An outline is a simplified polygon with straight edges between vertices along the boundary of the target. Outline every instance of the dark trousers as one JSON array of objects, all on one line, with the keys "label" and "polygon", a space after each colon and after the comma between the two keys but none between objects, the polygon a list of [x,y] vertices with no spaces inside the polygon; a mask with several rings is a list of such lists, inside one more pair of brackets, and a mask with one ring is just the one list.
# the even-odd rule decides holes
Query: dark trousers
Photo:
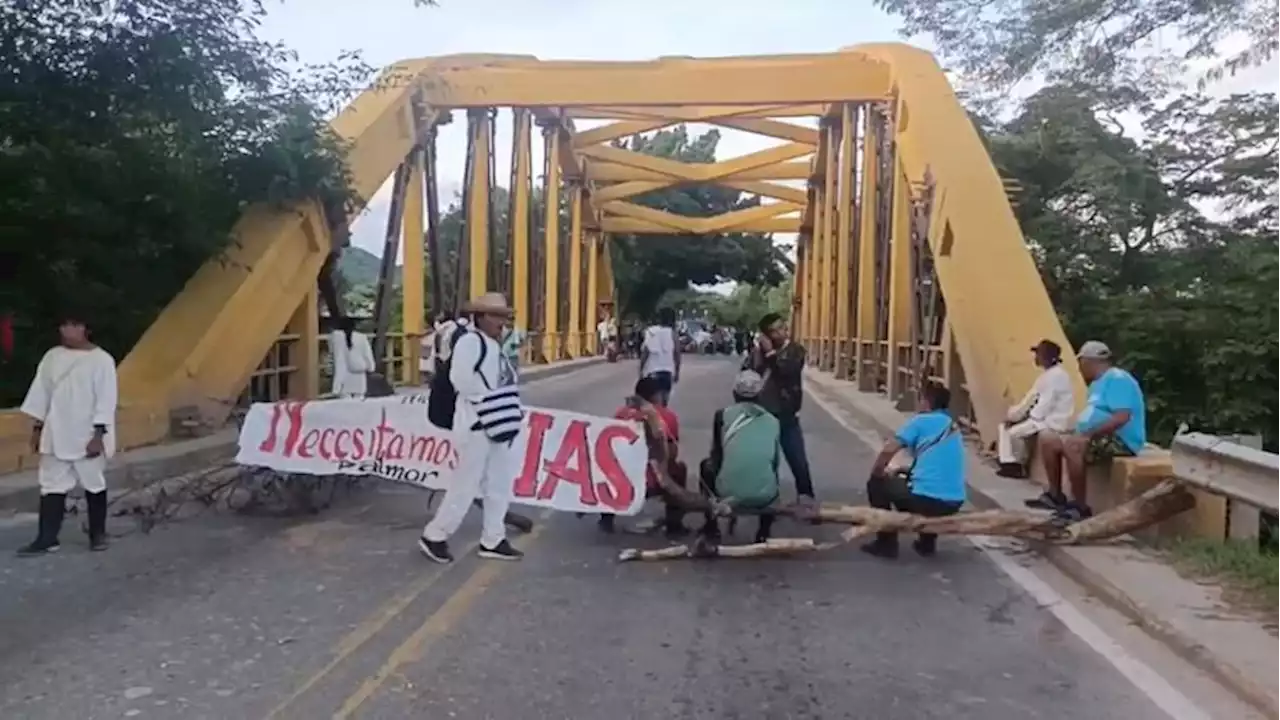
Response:
[{"label": "dark trousers", "polygon": [[665,407],[669,407],[670,398],[674,384],[674,377],[672,372],[664,371],[658,371],[651,374],[657,380],[659,387],[661,405]]},{"label": "dark trousers", "polygon": [[[714,466],[711,458],[706,458],[700,463],[699,470],[704,494],[718,494],[716,487],[716,480],[717,470]],[[767,541],[771,535],[771,531],[776,515],[772,513],[759,513],[755,542],[760,543]],[[721,536],[718,519],[710,510],[704,513],[704,522],[702,533],[710,539],[718,542]],[[736,522],[736,516],[730,519],[731,527],[729,531],[733,532],[733,526]]]},{"label": "dark trousers", "polygon": [[815,497],[803,435],[798,416],[780,417],[780,436],[779,440],[783,456],[795,480],[797,496]]},{"label": "dark trousers", "polygon": [[[869,506],[884,510],[894,510],[929,517],[943,517],[957,513],[962,506],[963,502],[945,501],[913,493],[902,475],[876,475],[868,480],[866,488]],[[896,545],[898,539],[896,532],[879,532],[875,542],[886,545]],[[920,533],[919,542],[924,549],[931,550],[936,546],[937,534]]]}]

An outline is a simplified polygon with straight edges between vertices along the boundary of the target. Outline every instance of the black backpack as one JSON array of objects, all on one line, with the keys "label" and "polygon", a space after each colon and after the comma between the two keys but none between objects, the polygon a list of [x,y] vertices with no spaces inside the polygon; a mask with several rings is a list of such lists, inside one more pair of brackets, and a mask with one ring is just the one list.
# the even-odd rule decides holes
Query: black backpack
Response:
[{"label": "black backpack", "polygon": [[[453,358],[453,352],[459,340],[472,330],[469,325],[457,325],[448,339],[449,354],[447,359],[436,358],[436,366],[429,387],[427,411],[429,421],[438,427],[449,430],[453,429],[453,425],[456,408],[457,392],[449,379]],[[487,343],[482,343],[480,353],[473,371],[478,373],[487,355]]]}]

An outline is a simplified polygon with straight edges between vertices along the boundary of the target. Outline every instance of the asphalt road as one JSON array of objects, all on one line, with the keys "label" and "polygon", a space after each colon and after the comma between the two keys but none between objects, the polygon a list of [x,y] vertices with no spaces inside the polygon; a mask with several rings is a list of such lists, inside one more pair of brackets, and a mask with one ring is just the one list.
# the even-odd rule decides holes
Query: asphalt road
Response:
[{"label": "asphalt road", "polygon": [[[127,519],[112,519],[118,538],[108,553],[89,554],[73,520],[60,555],[33,560],[0,554],[0,719],[55,720],[110,718],[441,718],[513,720],[557,719],[788,718],[1146,720],[1168,716],[968,542],[944,539],[939,556],[925,561],[908,551],[894,564],[846,548],[795,559],[616,564],[620,547],[662,545],[661,539],[599,535],[592,520],[557,514],[514,542],[529,553],[522,564],[466,558],[445,569],[427,562],[415,549],[426,497],[416,490],[384,484],[358,493],[317,517],[289,520],[205,514],[139,535]],[[856,502],[873,452],[811,402],[802,416],[820,498]],[[735,365],[727,360],[691,358],[673,399],[685,433],[682,455],[693,461],[706,451],[712,411],[727,400]],[[530,386],[529,402],[598,414],[612,413],[634,378],[633,363],[598,366]],[[33,532],[29,520],[0,527],[0,543],[15,548]],[[778,536],[829,535],[837,530],[779,522]],[[477,538],[476,518],[471,517],[454,545],[457,553]]]}]

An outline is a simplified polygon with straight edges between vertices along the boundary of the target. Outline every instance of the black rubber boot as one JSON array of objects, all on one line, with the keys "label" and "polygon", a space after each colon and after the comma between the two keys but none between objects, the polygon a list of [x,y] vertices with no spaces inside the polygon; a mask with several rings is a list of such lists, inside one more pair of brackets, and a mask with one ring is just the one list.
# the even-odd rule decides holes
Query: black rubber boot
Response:
[{"label": "black rubber boot", "polygon": [[65,493],[42,495],[40,499],[38,527],[37,537],[32,543],[19,549],[18,556],[31,557],[43,555],[60,550],[60,545],[58,540],[65,511]]},{"label": "black rubber boot", "polygon": [[95,493],[85,492],[87,508],[90,544],[90,549],[94,551],[101,551],[106,550],[108,546],[106,528],[107,502],[107,492],[105,490]]}]

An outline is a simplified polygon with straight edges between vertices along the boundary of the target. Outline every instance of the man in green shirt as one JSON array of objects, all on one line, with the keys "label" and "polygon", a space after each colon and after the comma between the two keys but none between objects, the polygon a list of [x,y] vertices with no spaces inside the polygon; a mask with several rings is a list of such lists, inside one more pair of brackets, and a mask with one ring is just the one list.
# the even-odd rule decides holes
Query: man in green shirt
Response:
[{"label": "man in green shirt", "polygon": [[[781,455],[779,419],[757,401],[766,383],[759,374],[751,370],[744,370],[738,375],[733,388],[733,404],[716,412],[713,421],[711,453],[701,464],[700,473],[705,489],[718,497],[727,499],[734,508],[748,509],[759,513],[759,523],[755,542],[762,543],[768,540],[774,517],[768,510],[777,502],[779,494],[778,472]],[[707,512],[703,532],[707,539],[718,543],[720,539],[719,525],[712,513]]]}]

